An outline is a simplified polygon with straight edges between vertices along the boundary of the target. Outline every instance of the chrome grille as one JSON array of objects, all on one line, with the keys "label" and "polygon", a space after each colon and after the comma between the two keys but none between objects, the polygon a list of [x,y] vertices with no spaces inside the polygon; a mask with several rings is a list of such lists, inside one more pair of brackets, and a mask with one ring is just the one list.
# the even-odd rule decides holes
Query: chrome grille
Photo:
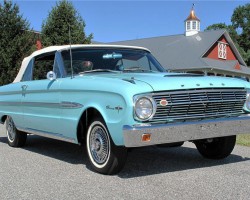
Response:
[{"label": "chrome grille", "polygon": [[[220,89],[215,89],[188,90],[168,92],[154,93],[152,96],[157,104],[157,110],[155,116],[149,122],[156,123],[166,123],[178,121],[197,120],[208,118],[230,117],[239,115],[243,113],[242,109],[244,105],[246,98],[246,90],[242,88],[236,88]],[[168,106],[161,106],[160,101],[165,98],[168,102]]]}]

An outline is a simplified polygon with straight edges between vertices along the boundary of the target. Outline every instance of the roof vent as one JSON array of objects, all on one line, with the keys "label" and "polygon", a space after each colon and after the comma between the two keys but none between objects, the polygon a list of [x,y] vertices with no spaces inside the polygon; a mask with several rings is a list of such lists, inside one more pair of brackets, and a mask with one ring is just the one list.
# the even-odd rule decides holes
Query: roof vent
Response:
[{"label": "roof vent", "polygon": [[202,39],[199,35],[197,37],[196,35],[196,40],[199,41],[203,40]]}]

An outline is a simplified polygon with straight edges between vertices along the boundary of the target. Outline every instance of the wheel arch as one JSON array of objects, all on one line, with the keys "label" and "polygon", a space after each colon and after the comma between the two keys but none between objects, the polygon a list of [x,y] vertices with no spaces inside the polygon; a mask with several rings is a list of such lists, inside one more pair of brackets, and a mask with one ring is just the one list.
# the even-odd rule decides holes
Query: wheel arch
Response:
[{"label": "wheel arch", "polygon": [[77,129],[77,139],[79,144],[84,144],[84,142],[86,137],[87,131],[89,124],[94,117],[100,117],[105,121],[104,117],[98,109],[94,107],[90,107],[86,109],[85,109],[80,118],[78,122]]},{"label": "wheel arch", "polygon": [[7,115],[3,115],[0,120],[0,123],[3,124],[4,124],[7,118]]}]

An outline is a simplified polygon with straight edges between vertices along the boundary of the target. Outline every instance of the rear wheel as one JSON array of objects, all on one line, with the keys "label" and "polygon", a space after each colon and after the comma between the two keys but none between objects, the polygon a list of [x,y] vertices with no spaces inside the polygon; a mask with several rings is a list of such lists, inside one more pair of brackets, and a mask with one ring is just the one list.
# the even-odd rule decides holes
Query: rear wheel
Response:
[{"label": "rear wheel", "polygon": [[8,141],[9,146],[14,147],[21,147],[25,145],[27,137],[27,134],[17,130],[13,120],[9,115],[6,120],[6,133]]},{"label": "rear wheel", "polygon": [[103,174],[109,174],[109,175],[118,173],[124,166],[126,161],[127,155],[127,150],[125,147],[121,146],[116,146],[111,139],[106,126],[104,122],[101,118],[97,118],[90,123],[87,134],[86,143],[86,144],[88,155],[92,168],[96,171]]},{"label": "rear wheel", "polygon": [[200,154],[204,157],[211,159],[222,159],[230,155],[234,148],[236,140],[236,136],[228,136],[226,137],[214,138],[210,139],[200,140],[194,142]]}]

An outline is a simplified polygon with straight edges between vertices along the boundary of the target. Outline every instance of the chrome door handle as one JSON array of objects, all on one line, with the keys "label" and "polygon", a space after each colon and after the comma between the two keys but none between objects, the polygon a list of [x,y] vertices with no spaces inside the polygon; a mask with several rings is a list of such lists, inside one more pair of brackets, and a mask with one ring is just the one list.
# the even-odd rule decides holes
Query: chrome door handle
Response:
[{"label": "chrome door handle", "polygon": [[20,87],[24,90],[26,90],[28,86],[29,85],[23,85]]}]

